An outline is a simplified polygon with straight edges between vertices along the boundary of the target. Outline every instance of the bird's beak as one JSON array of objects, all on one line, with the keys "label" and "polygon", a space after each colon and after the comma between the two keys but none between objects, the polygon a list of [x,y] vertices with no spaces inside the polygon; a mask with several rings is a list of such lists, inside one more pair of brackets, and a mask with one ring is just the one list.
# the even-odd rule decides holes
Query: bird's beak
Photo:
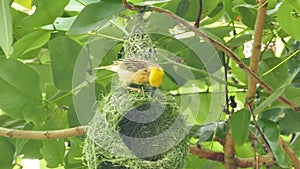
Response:
[{"label": "bird's beak", "polygon": [[152,98],[154,94],[157,89],[157,87],[153,87],[150,95]]}]

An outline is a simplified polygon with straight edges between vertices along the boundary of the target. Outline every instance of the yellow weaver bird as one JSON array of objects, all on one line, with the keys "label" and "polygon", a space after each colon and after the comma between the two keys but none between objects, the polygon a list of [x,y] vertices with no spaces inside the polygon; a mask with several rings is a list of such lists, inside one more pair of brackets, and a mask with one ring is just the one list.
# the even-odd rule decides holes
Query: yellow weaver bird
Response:
[{"label": "yellow weaver bird", "polygon": [[114,61],[114,64],[107,66],[102,66],[94,68],[96,69],[105,69],[110,70],[117,73],[119,77],[119,78],[122,82],[122,87],[127,87],[130,83],[139,85],[150,84],[151,87],[153,87],[153,93],[161,84],[164,76],[164,72],[162,68],[157,64],[151,61],[146,60],[132,59],[119,59],[121,60]]}]

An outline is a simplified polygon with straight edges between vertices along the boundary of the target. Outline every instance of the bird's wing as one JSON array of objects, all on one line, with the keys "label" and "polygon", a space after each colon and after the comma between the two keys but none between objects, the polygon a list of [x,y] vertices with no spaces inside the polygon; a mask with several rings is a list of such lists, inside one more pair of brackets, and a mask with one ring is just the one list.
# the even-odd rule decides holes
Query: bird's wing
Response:
[{"label": "bird's wing", "polygon": [[149,72],[147,68],[143,68],[145,69],[141,69],[135,73],[132,77],[130,81],[130,83],[138,84],[140,85],[145,84],[149,82]]},{"label": "bird's wing", "polygon": [[131,72],[138,72],[138,71],[149,67],[150,63],[150,62],[142,60],[130,59],[124,59],[119,61],[121,62],[120,67],[120,68],[125,69]]}]

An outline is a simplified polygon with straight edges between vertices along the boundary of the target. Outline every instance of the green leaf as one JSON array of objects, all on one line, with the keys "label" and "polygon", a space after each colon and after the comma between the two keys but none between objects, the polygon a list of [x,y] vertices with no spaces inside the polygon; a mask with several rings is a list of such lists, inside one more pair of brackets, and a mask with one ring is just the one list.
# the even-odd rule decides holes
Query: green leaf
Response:
[{"label": "green leaf", "polygon": [[44,109],[39,106],[35,106],[34,104],[29,104],[23,108],[23,112],[24,120],[28,121],[26,122],[31,122],[36,125],[40,124],[42,122],[40,121],[45,121],[46,118],[47,120],[49,113],[50,112]]},{"label": "green leaf", "polygon": [[248,27],[252,29],[254,29],[254,26],[256,18],[256,11],[254,7],[250,5],[239,5],[234,8],[234,12],[235,11],[240,14],[242,23]]},{"label": "green leaf", "polygon": [[74,22],[68,32],[68,34],[83,34],[88,33],[101,27],[109,20],[110,20],[113,15],[117,15],[121,12],[125,10],[120,1],[103,0],[99,2],[88,5],[83,9]]},{"label": "green leaf", "polygon": [[212,140],[214,136],[214,132],[220,138],[224,138],[226,134],[225,133],[224,131],[225,127],[225,122],[211,122],[213,123],[208,123],[201,126],[200,126],[199,130],[194,133],[194,137],[196,137],[198,138],[198,142],[203,142]]},{"label": "green leaf", "polygon": [[269,120],[275,122],[277,122],[283,118],[285,113],[284,114],[284,109],[278,108],[273,108],[275,109],[270,109],[265,111],[260,114],[259,118],[262,119]]},{"label": "green leaf", "polygon": [[16,146],[20,146],[21,150],[19,150],[20,152],[18,155],[24,154],[24,158],[33,159],[41,159],[42,157],[40,150],[41,149],[43,145],[42,146],[42,141],[38,140],[28,140],[25,144],[20,141],[19,143],[19,141],[16,143],[23,144],[25,145],[22,148],[21,146],[23,145],[18,145]]},{"label": "green leaf", "polygon": [[1,137],[0,138],[0,148],[1,146],[0,159],[1,169],[9,169],[13,168],[12,166],[14,158],[15,149],[13,145],[8,141],[5,138]]},{"label": "green leaf", "polygon": [[[69,107],[68,112],[68,123],[70,127],[75,127],[81,125],[82,125],[79,121],[78,117],[73,104],[72,103]],[[86,124],[88,124],[88,123],[91,119],[92,117],[89,119],[88,119]]]},{"label": "green leaf", "polygon": [[36,31],[35,31],[26,35],[14,43],[13,48],[14,46],[14,51],[12,57],[16,58],[20,57],[25,54],[33,50],[41,47],[45,44],[47,43],[50,38],[51,31],[38,30]]},{"label": "green leaf", "polygon": [[212,123],[209,123],[202,126],[201,126],[199,130],[196,134],[198,138],[198,140],[199,142],[210,141],[211,138],[216,131],[218,126],[218,123],[216,122]]},{"label": "green leaf", "polygon": [[25,124],[25,121],[23,120],[18,120],[11,117],[5,114],[1,114],[3,115],[0,115],[0,125],[1,127],[10,128],[14,128],[21,127],[23,128]]},{"label": "green leaf", "polygon": [[42,123],[40,123],[35,126],[35,130],[55,130],[64,129],[68,127],[68,122],[67,111],[62,108],[58,107],[57,104],[48,104],[48,112],[46,112],[44,113],[48,115],[47,119],[43,120]]},{"label": "green leaf", "polygon": [[53,77],[56,87],[61,90],[71,90],[72,88],[72,79],[74,71],[74,67],[77,60],[77,58],[82,48],[81,46],[72,40],[66,37],[62,36],[49,41],[49,47],[52,66]]},{"label": "green leaf", "polygon": [[[189,21],[195,21],[199,8],[199,1],[192,0],[194,1],[189,1],[190,3],[189,8],[187,12],[183,18]],[[200,17],[204,18],[212,12],[218,4],[219,2],[219,0],[216,0],[212,1],[205,1],[205,3],[203,3],[202,10],[202,16]],[[166,9],[169,10],[175,13],[178,8],[179,4],[182,1],[180,0],[172,0],[168,2],[163,6],[165,10]]]},{"label": "green leaf", "polygon": [[289,3],[296,9],[297,9],[298,12],[300,12],[300,1],[298,0],[286,0],[283,2],[288,2]]},{"label": "green leaf", "polygon": [[300,156],[300,133],[296,134],[296,135],[291,144],[293,149],[298,157]]},{"label": "green leaf", "polygon": [[10,57],[13,51],[12,45],[13,41],[12,21],[9,8],[9,1],[7,0],[0,0],[0,39],[0,46],[4,52],[6,56],[6,57]]},{"label": "green leaf", "polygon": [[224,8],[227,14],[230,16],[231,20],[236,20],[237,16],[238,16],[237,13],[236,14],[233,10],[233,4],[232,0],[224,0],[223,3]]},{"label": "green leaf", "polygon": [[47,167],[52,168],[60,166],[58,165],[63,165],[65,152],[65,145],[63,139],[58,139],[56,140],[47,140],[43,141],[43,146],[41,150],[41,155],[42,153],[43,157],[47,163]]},{"label": "green leaf", "polygon": [[242,109],[232,114],[229,119],[230,125],[232,132],[233,139],[236,144],[240,146],[242,146],[246,141],[248,139],[249,131],[250,118],[251,116],[249,111],[245,109]]},{"label": "green leaf", "polygon": [[32,0],[14,0],[14,3],[16,3],[23,6],[24,7],[28,9],[31,9],[32,5]]},{"label": "green leaf", "polygon": [[232,38],[232,39],[227,42],[227,45],[231,47],[236,47],[241,45],[248,41],[250,41],[252,38],[252,34],[245,34],[241,35],[237,37]]},{"label": "green leaf", "polygon": [[178,5],[176,10],[176,14],[181,17],[184,17],[188,11],[190,7],[190,1],[186,0],[181,0]]},{"label": "green leaf", "polygon": [[31,67],[31,68],[37,72],[40,78],[40,84],[42,92],[46,93],[46,86],[50,84],[53,84],[54,83],[52,75],[51,65],[47,64],[29,64],[27,65]]},{"label": "green leaf", "polygon": [[42,28],[46,30],[55,30],[53,29],[63,31],[68,31],[75,20],[77,16],[72,16],[74,17],[60,17],[56,18],[53,24],[44,26]]},{"label": "green leaf", "polygon": [[65,6],[68,4],[69,0],[63,0],[55,1],[55,3],[52,2],[54,1],[44,0],[40,0],[38,1],[34,1],[36,6],[36,10],[34,14],[32,15],[27,16],[23,21],[23,25],[24,29],[29,29],[26,31],[31,31],[32,28],[40,27],[46,25],[53,23],[55,19],[63,14]]},{"label": "green leaf", "polygon": [[274,9],[275,8],[277,4],[277,0],[268,0],[267,9],[268,10]]},{"label": "green leaf", "polygon": [[[237,63],[230,59],[230,64],[234,77],[238,82],[238,83],[243,84],[247,84],[248,78],[246,77],[248,77],[246,73],[238,66],[238,65]],[[241,59],[246,65],[250,62],[250,58],[244,58],[242,59]],[[237,51],[240,53],[242,53],[242,51],[240,50]],[[239,55],[242,56],[243,56],[243,54]],[[237,48],[239,49],[243,48],[241,47],[242,48]]]},{"label": "green leaf", "polygon": [[296,8],[286,1],[283,1],[283,2],[280,7],[277,14],[277,19],[279,24],[286,33],[295,39],[299,41],[300,39],[299,29],[300,25],[300,19],[297,15],[297,13],[299,13],[299,9],[298,12]]},{"label": "green leaf", "polygon": [[166,15],[158,13],[151,13],[150,17],[149,18],[149,22],[151,26],[147,26],[145,29],[147,32],[152,33],[152,34],[150,34],[153,41],[155,41],[155,39],[153,36],[153,33],[155,36],[158,31],[161,38],[161,35],[171,35],[170,32],[177,24],[177,22],[173,20],[173,19]]},{"label": "green leaf", "polygon": [[70,144],[71,145],[67,156],[67,159],[69,163],[82,163],[81,158],[83,154],[82,155],[83,151],[82,144],[83,143],[80,139],[76,137],[71,137],[73,138],[69,138]]},{"label": "green leaf", "polygon": [[23,119],[22,111],[23,113],[23,108],[30,104],[31,105],[40,105],[42,100],[42,96],[39,83],[39,78],[36,72],[26,65],[12,59],[0,58],[0,87],[1,85],[0,92],[0,108],[8,114],[13,117],[17,119]]},{"label": "green leaf", "polygon": [[249,4],[254,5],[256,4],[256,2],[252,0],[244,0],[245,2]]},{"label": "green leaf", "polygon": [[285,114],[284,118],[283,118],[279,121],[279,125],[282,133],[286,134],[297,133],[295,132],[300,132],[300,122],[299,124],[300,118],[300,113],[298,112],[293,111],[289,109],[287,110],[285,110]]},{"label": "green leaf", "polygon": [[252,147],[250,142],[246,142],[241,146],[235,145],[235,149],[236,155],[237,156],[240,158],[253,158],[253,147]]},{"label": "green leaf", "polygon": [[[266,108],[273,102],[279,98],[286,90],[289,86],[295,77],[297,75],[298,71],[294,72],[291,76],[288,76],[288,77],[280,87],[274,91],[273,92],[267,99],[262,102],[259,106],[254,109],[254,113],[256,114],[260,113]],[[283,79],[282,77],[281,79]]]},{"label": "green leaf", "polygon": [[221,38],[223,38],[230,35],[230,31],[231,33],[234,29],[234,27],[230,26],[218,26],[220,27],[216,27],[206,28],[204,29],[216,35]]},{"label": "green leaf", "polygon": [[259,73],[262,77],[262,79],[274,89],[277,89],[286,83],[286,79],[289,77],[288,72],[287,62],[281,64],[282,60],[281,58],[274,57],[270,57],[265,59],[264,59],[259,62]]},{"label": "green leaf", "polygon": [[281,167],[285,168],[289,168],[291,165],[291,163],[289,159],[286,154],[281,147],[278,142],[279,136],[279,129],[276,123],[272,121],[262,119],[258,119],[258,124],[262,131],[269,144],[276,161]]},{"label": "green leaf", "polygon": [[219,162],[208,160],[202,158],[202,159],[195,155],[190,155],[187,157],[185,169],[202,169],[206,168],[213,169],[225,169],[224,164],[223,164]]},{"label": "green leaf", "polygon": [[222,19],[223,15],[224,17],[225,11],[223,7],[223,5],[224,4],[220,3],[208,14],[208,16],[204,18],[201,22],[201,25],[207,25],[212,24],[219,21],[221,17]]},{"label": "green leaf", "polygon": [[285,94],[284,92],[285,96],[293,101],[298,104],[300,104],[300,97],[299,92],[300,94],[300,88],[296,87],[288,87],[285,92]]}]

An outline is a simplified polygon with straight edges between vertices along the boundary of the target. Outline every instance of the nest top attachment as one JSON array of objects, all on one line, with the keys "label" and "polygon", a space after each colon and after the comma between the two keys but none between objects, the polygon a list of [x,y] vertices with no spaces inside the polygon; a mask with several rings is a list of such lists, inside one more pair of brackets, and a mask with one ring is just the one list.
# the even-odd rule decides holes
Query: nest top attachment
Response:
[{"label": "nest top attachment", "polygon": [[149,20],[145,17],[145,13],[139,13],[135,16],[134,25],[132,31],[130,35],[123,45],[124,49],[124,58],[131,58],[135,59],[148,60],[157,61],[157,55],[155,47],[151,38],[146,32],[145,29],[148,25],[149,24]]}]

